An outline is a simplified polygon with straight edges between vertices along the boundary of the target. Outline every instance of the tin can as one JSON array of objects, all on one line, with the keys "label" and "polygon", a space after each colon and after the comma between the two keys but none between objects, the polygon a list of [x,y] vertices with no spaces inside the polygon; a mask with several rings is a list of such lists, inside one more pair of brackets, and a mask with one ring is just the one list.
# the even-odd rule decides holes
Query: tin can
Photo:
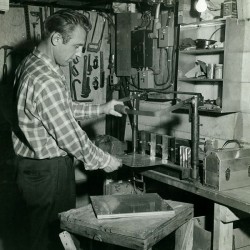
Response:
[{"label": "tin can", "polygon": [[214,77],[214,64],[207,64],[207,78],[209,79],[213,79]]},{"label": "tin can", "polygon": [[222,5],[222,9],[223,17],[232,17],[236,18],[237,16],[237,4],[236,0],[224,0],[223,4]]},{"label": "tin can", "polygon": [[223,64],[216,64],[214,70],[214,79],[222,79],[223,77]]}]

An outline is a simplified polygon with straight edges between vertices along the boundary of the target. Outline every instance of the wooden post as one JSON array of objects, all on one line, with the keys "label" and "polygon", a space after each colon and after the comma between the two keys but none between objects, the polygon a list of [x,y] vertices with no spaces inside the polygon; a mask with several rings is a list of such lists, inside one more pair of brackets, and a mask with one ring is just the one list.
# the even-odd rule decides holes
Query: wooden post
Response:
[{"label": "wooden post", "polygon": [[214,205],[214,220],[213,241],[213,250],[232,250],[233,242],[233,221],[239,220],[239,217],[234,214],[231,210],[224,206],[223,206],[216,203]]}]

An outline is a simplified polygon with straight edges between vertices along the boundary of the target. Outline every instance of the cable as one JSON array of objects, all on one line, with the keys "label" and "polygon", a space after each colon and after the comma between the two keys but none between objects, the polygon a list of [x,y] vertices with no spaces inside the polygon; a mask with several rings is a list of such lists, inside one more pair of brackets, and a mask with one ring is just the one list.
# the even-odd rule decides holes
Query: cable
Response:
[{"label": "cable", "polygon": [[146,28],[150,25],[151,21],[151,15],[150,11],[146,11],[142,14],[141,19],[141,23],[137,28],[136,26],[136,30],[143,28]]},{"label": "cable", "polygon": [[211,39],[216,32],[221,29],[225,27],[223,26],[224,27],[220,27],[217,29],[210,35],[209,40],[211,40]]}]

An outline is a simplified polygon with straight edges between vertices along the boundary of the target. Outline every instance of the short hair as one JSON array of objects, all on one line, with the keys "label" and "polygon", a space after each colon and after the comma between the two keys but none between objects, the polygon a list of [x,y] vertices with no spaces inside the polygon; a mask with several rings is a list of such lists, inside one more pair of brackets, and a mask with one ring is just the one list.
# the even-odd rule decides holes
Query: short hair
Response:
[{"label": "short hair", "polygon": [[89,20],[86,16],[82,14],[77,11],[69,9],[64,9],[56,12],[47,18],[44,25],[45,29],[45,38],[48,38],[53,32],[57,32],[61,34],[63,39],[63,43],[65,44],[71,39],[71,35],[74,30],[75,30],[76,26],[80,25],[86,32],[87,34],[91,29],[91,24]]}]

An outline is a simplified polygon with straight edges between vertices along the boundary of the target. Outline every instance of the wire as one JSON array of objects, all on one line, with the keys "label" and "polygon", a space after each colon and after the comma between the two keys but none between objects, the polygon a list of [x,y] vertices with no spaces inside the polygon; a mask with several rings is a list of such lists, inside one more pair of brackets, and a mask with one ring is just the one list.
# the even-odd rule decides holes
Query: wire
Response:
[{"label": "wire", "polygon": [[107,19],[109,24],[111,24],[112,27],[115,28],[115,25],[112,18],[109,14],[100,12],[97,13],[104,18],[106,18]]},{"label": "wire", "polygon": [[142,28],[146,28],[150,25],[151,21],[151,15],[150,11],[146,11],[142,14],[141,19],[141,24],[135,29],[137,30]]},{"label": "wire", "polygon": [[217,29],[210,35],[209,40],[211,39],[216,32],[225,27],[223,26],[221,27],[220,27]]}]

